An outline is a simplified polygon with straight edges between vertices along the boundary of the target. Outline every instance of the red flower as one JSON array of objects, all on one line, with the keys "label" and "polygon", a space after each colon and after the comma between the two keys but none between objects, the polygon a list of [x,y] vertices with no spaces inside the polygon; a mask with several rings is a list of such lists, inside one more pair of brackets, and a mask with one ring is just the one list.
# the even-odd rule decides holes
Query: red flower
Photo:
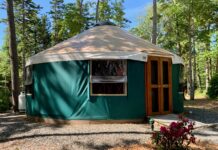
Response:
[{"label": "red flower", "polygon": [[164,134],[166,134],[168,131],[166,127],[162,126],[160,128],[160,132]]},{"label": "red flower", "polygon": [[175,147],[173,148],[185,147],[185,142],[187,145],[191,143],[195,143],[196,139],[192,133],[193,128],[194,130],[194,125],[195,123],[190,121],[182,116],[178,116],[182,119],[179,121],[175,122],[171,122],[169,126],[161,126],[159,131],[152,134],[152,138],[154,142],[157,146],[159,146],[167,148],[169,147],[169,145],[179,146],[180,147]]},{"label": "red flower", "polygon": [[189,130],[192,130],[193,129],[193,125],[191,124],[189,124],[188,127]]},{"label": "red flower", "polygon": [[181,136],[184,134],[184,129],[182,128],[180,128],[177,133],[176,136],[176,137],[180,137]]},{"label": "red flower", "polygon": [[170,128],[176,128],[177,127],[177,123],[176,122],[172,122],[170,125]]}]

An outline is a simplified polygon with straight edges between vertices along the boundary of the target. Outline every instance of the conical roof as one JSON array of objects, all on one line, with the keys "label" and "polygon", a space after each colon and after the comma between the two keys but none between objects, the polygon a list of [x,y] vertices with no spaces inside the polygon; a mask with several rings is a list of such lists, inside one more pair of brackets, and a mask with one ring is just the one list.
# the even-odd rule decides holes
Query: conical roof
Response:
[{"label": "conical roof", "polygon": [[[175,58],[173,57],[180,58],[174,54],[155,45],[147,41],[137,37],[131,34],[124,30],[123,30],[116,26],[107,25],[103,25],[94,27],[58,44],[31,57],[27,63],[27,65],[56,61],[80,60],[91,59],[131,59],[142,61],[147,61],[147,56],[157,56],[170,57]],[[180,60],[179,61],[181,64]]]}]

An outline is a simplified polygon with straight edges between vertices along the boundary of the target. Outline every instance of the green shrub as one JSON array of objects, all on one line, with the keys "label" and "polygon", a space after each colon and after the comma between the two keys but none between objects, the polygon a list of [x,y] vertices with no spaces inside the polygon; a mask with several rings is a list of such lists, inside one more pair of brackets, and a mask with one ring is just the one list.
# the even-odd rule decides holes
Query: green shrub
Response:
[{"label": "green shrub", "polygon": [[207,95],[211,98],[217,98],[218,96],[218,74],[217,74],[213,76],[210,82],[209,87],[207,91]]},{"label": "green shrub", "polygon": [[0,112],[4,112],[9,109],[10,105],[9,96],[10,98],[10,92],[6,89],[0,88]]}]

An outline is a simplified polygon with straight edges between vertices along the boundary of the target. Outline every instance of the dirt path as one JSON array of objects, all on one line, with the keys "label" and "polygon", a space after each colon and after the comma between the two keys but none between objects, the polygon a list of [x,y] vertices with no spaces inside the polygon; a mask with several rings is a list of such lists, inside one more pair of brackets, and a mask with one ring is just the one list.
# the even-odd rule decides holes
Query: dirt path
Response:
[{"label": "dirt path", "polygon": [[185,101],[184,106],[185,104],[185,112],[189,112],[185,115],[190,118],[204,123],[213,124],[218,124],[218,100],[196,100],[192,101]]}]

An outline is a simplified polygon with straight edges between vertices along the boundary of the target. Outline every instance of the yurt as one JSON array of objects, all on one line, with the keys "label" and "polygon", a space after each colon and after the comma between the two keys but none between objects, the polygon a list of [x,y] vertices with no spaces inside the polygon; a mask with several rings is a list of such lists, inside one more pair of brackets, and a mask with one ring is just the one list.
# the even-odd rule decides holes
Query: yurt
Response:
[{"label": "yurt", "polygon": [[183,62],[180,57],[149,42],[135,36],[116,26],[107,24],[98,25],[56,45],[29,58],[26,64],[26,112],[29,117],[35,118],[52,119],[56,120],[89,121],[141,121],[148,116],[175,113],[181,113],[183,110],[183,95],[180,89],[182,74]]}]

